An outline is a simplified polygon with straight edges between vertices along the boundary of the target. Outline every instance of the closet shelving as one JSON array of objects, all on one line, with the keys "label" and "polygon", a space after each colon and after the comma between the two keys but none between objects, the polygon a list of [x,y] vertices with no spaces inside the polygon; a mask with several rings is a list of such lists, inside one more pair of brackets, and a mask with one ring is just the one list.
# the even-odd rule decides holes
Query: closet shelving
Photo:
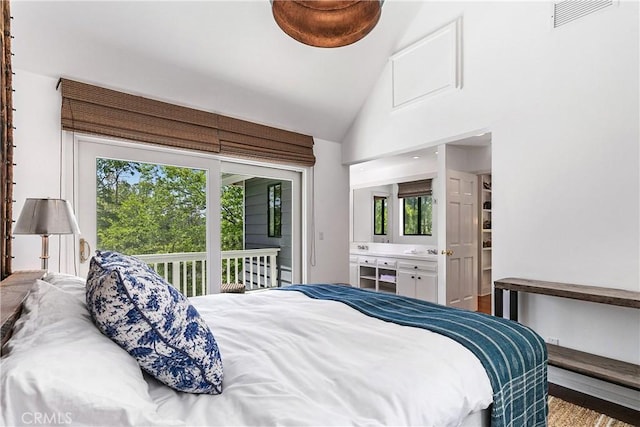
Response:
[{"label": "closet shelving", "polygon": [[478,291],[479,295],[486,295],[491,293],[492,277],[492,251],[493,247],[492,230],[492,179],[491,174],[480,174],[478,178],[479,192],[479,211],[478,216],[480,220],[478,236],[479,242],[479,263],[478,261],[479,270],[478,274],[479,280],[479,287]]}]

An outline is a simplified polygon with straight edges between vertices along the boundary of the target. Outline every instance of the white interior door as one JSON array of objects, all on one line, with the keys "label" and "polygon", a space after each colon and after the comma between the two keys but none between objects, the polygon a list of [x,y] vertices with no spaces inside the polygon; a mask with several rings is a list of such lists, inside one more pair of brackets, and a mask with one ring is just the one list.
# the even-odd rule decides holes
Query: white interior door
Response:
[{"label": "white interior door", "polygon": [[447,305],[474,311],[477,310],[477,214],[476,203],[477,179],[475,175],[447,169],[446,176],[446,249],[442,252],[446,253],[446,289]]},{"label": "white interior door", "polygon": [[74,188],[76,204],[76,212],[83,239],[89,244],[88,258],[79,260],[79,276],[87,277],[90,259],[97,247],[97,159],[109,159],[203,170],[206,174],[206,266],[207,290],[210,294],[219,292],[219,280],[209,280],[213,277],[221,277],[220,262],[210,262],[220,258],[220,238],[218,230],[220,229],[220,216],[211,212],[219,212],[220,165],[220,161],[207,156],[139,144],[126,143],[92,137],[78,136],[75,142],[74,166],[75,170]]}]

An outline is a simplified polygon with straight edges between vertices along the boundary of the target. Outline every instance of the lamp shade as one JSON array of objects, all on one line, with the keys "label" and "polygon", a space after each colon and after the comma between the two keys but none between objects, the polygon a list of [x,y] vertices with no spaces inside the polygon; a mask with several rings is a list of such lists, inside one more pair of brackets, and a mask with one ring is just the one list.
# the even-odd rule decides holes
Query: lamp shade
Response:
[{"label": "lamp shade", "polygon": [[14,234],[35,234],[40,235],[63,234],[79,234],[80,231],[70,203],[62,199],[45,199],[27,198],[14,229]]},{"label": "lamp shade", "polygon": [[363,38],[376,26],[381,14],[382,1],[376,0],[272,0],[272,13],[277,24],[284,32],[299,42],[312,46],[329,48],[349,45]]}]

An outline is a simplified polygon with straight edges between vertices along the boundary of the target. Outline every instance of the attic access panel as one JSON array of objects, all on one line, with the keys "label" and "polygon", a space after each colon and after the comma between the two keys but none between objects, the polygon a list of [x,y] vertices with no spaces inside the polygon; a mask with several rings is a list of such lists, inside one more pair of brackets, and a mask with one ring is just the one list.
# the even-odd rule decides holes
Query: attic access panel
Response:
[{"label": "attic access panel", "polygon": [[461,41],[462,19],[459,18],[397,53],[391,57],[392,75],[393,108],[397,108],[425,98],[449,89],[458,89],[462,87],[461,58]]}]

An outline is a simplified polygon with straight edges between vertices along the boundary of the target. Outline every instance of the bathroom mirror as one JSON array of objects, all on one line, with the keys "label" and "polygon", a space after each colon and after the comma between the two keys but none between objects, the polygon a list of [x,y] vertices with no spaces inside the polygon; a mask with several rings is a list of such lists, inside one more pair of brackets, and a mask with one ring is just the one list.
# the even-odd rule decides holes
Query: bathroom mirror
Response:
[{"label": "bathroom mirror", "polygon": [[[352,236],[353,242],[395,243],[428,243],[436,238],[426,240],[421,236],[403,236],[400,230],[400,220],[402,213],[397,195],[398,189],[398,183],[435,177],[437,170],[436,146],[416,151],[370,161],[350,166],[350,178],[352,202],[351,208]],[[383,221],[386,221],[386,228],[382,230]],[[381,213],[386,205],[384,219]],[[376,211],[380,212],[376,223]]]},{"label": "bathroom mirror", "polygon": [[393,225],[393,218],[390,204],[393,186],[390,184],[385,185],[361,188],[353,190],[353,203],[352,207],[353,217],[358,219],[353,221],[353,242],[367,242],[392,243],[391,232]]}]

